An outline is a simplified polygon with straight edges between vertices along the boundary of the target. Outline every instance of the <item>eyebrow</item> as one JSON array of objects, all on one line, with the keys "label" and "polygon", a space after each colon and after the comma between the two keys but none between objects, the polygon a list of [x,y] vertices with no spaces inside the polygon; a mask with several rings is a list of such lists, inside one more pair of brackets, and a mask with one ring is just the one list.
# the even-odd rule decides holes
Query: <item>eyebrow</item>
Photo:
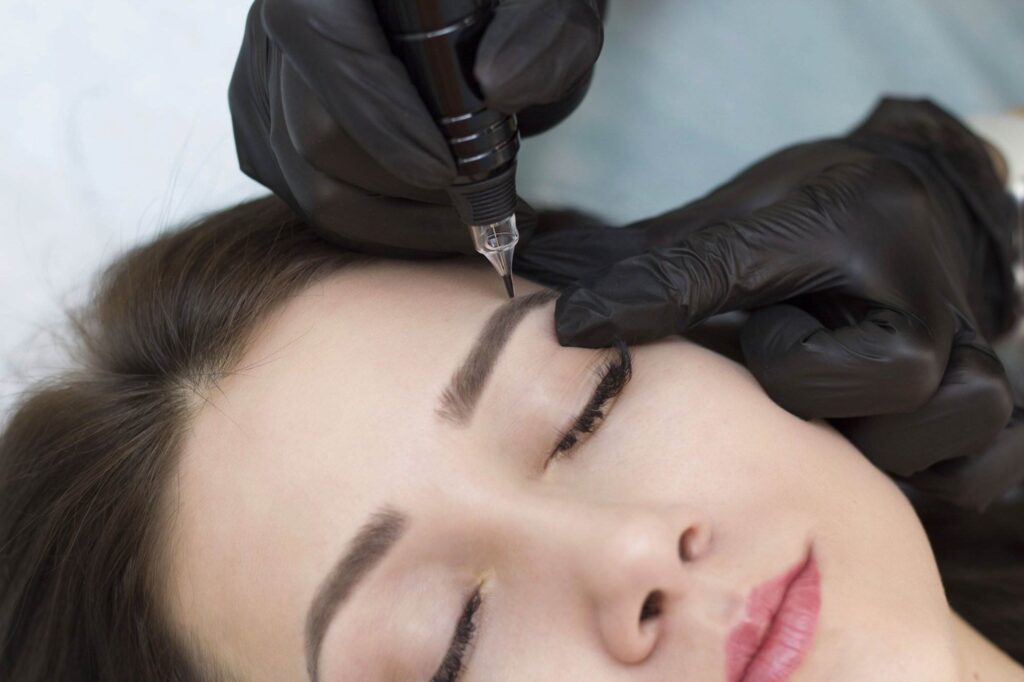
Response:
[{"label": "eyebrow", "polygon": [[557,298],[559,292],[552,290],[545,290],[510,300],[495,311],[479,334],[469,354],[454,374],[441,395],[437,412],[443,418],[457,425],[464,425],[469,422],[487,380],[512,333],[528,312]]},{"label": "eyebrow", "polygon": [[[400,538],[407,524],[407,517],[391,507],[384,507],[373,514],[352,540],[347,550],[318,588],[307,614],[305,636],[306,662],[310,680],[317,682],[320,653],[327,630],[338,611],[360,581],[381,561]],[[448,387],[443,391],[438,410],[442,417],[458,424],[465,424],[471,416],[488,377],[512,333],[528,312],[557,298],[558,291],[546,290],[513,299],[494,311],[479,334],[469,354],[453,375]]]},{"label": "eyebrow", "polygon": [[406,517],[393,508],[385,507],[373,514],[353,539],[348,549],[319,587],[308,611],[306,622],[306,656],[307,668],[311,681],[317,682],[319,655],[327,629],[341,605],[351,593],[359,581],[377,565],[400,538],[406,526]]}]

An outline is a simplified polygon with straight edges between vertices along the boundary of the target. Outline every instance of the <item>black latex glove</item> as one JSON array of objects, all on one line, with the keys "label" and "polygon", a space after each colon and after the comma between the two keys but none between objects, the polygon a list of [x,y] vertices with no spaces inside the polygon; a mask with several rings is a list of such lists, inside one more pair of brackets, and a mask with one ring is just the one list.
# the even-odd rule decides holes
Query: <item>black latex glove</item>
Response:
[{"label": "black latex glove", "polygon": [[[241,170],[274,191],[329,238],[345,246],[371,252],[402,256],[473,252],[472,241],[444,191],[456,174],[449,148],[408,77],[403,64],[393,56],[370,0],[255,0],[228,93]],[[569,114],[584,96],[602,43],[603,32],[598,0],[502,0],[482,38],[473,70],[489,106],[505,113],[519,113],[519,128],[525,136],[547,129]],[[521,233],[528,238],[533,222],[533,210],[520,200],[517,216]]]},{"label": "black latex glove", "polygon": [[[568,232],[537,235],[521,266],[535,276],[545,269],[559,274],[540,278],[564,281],[584,275],[565,289],[556,306],[556,329],[562,344],[594,347],[609,344],[616,335],[637,342],[683,332],[714,314],[740,309],[753,310],[742,330],[742,348],[749,368],[776,402],[803,418],[828,418],[879,467],[914,485],[962,505],[979,508],[1024,478],[1024,415],[1013,406],[1007,379],[988,341],[1011,326],[1014,316],[1009,240],[1016,221],[1016,207],[1001,186],[981,142],[952,117],[930,102],[886,100],[849,136],[790,147],[759,162],[696,203],[622,230],[591,231],[578,249],[570,245],[582,236]],[[596,273],[585,274],[594,264],[617,261]]]}]

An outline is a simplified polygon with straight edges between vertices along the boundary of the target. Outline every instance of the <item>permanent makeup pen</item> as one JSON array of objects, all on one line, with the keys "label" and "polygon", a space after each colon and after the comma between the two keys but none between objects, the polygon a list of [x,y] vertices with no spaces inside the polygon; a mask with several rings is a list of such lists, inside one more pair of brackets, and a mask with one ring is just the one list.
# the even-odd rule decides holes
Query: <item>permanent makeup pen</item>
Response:
[{"label": "permanent makeup pen", "polygon": [[494,0],[373,0],[393,51],[405,65],[411,79],[447,141],[456,164],[458,176],[447,191],[463,222],[468,225],[476,250],[488,260],[502,278],[509,297],[513,297],[512,260],[519,237],[515,215],[516,197],[515,174],[519,137],[516,118],[487,108],[472,73],[478,42],[493,14]]}]

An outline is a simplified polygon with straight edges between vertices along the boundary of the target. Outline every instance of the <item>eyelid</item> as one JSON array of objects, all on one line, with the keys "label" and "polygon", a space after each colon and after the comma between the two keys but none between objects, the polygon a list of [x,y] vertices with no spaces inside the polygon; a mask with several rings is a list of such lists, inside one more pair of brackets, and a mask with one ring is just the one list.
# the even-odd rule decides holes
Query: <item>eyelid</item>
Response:
[{"label": "eyelid", "polygon": [[482,595],[483,587],[481,584],[468,599],[458,620],[448,649],[438,670],[431,679],[431,682],[457,682],[463,674],[465,667],[465,662],[471,651],[477,627],[476,618],[483,601]]},{"label": "eyelid", "polygon": [[[559,436],[544,464],[544,468],[561,455],[565,455],[575,449],[583,439],[597,431],[608,414],[607,410],[631,379],[632,357],[627,345],[620,338],[611,349],[605,354],[598,380],[582,410],[572,418],[567,427],[559,432]],[[563,443],[572,436],[572,442],[567,448]]]}]

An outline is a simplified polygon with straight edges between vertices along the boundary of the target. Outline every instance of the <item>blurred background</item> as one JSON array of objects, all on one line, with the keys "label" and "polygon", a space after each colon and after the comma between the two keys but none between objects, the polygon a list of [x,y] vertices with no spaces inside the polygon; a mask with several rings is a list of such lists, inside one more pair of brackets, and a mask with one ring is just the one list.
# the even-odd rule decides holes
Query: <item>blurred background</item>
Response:
[{"label": "blurred background", "polygon": [[[804,139],[841,133],[863,117],[882,93],[930,97],[962,116],[999,112],[1024,103],[1024,1],[1013,0],[610,0],[605,45],[588,98],[566,123],[522,145],[518,178],[521,194],[537,205],[574,206],[598,213],[616,224],[672,208],[701,194],[771,150]],[[0,415],[27,383],[58,366],[62,311],[83,300],[92,276],[109,259],[167,226],[265,191],[238,171],[225,95],[250,0],[177,0],[172,3],[54,0],[48,3],[0,3],[0,264]]]}]

